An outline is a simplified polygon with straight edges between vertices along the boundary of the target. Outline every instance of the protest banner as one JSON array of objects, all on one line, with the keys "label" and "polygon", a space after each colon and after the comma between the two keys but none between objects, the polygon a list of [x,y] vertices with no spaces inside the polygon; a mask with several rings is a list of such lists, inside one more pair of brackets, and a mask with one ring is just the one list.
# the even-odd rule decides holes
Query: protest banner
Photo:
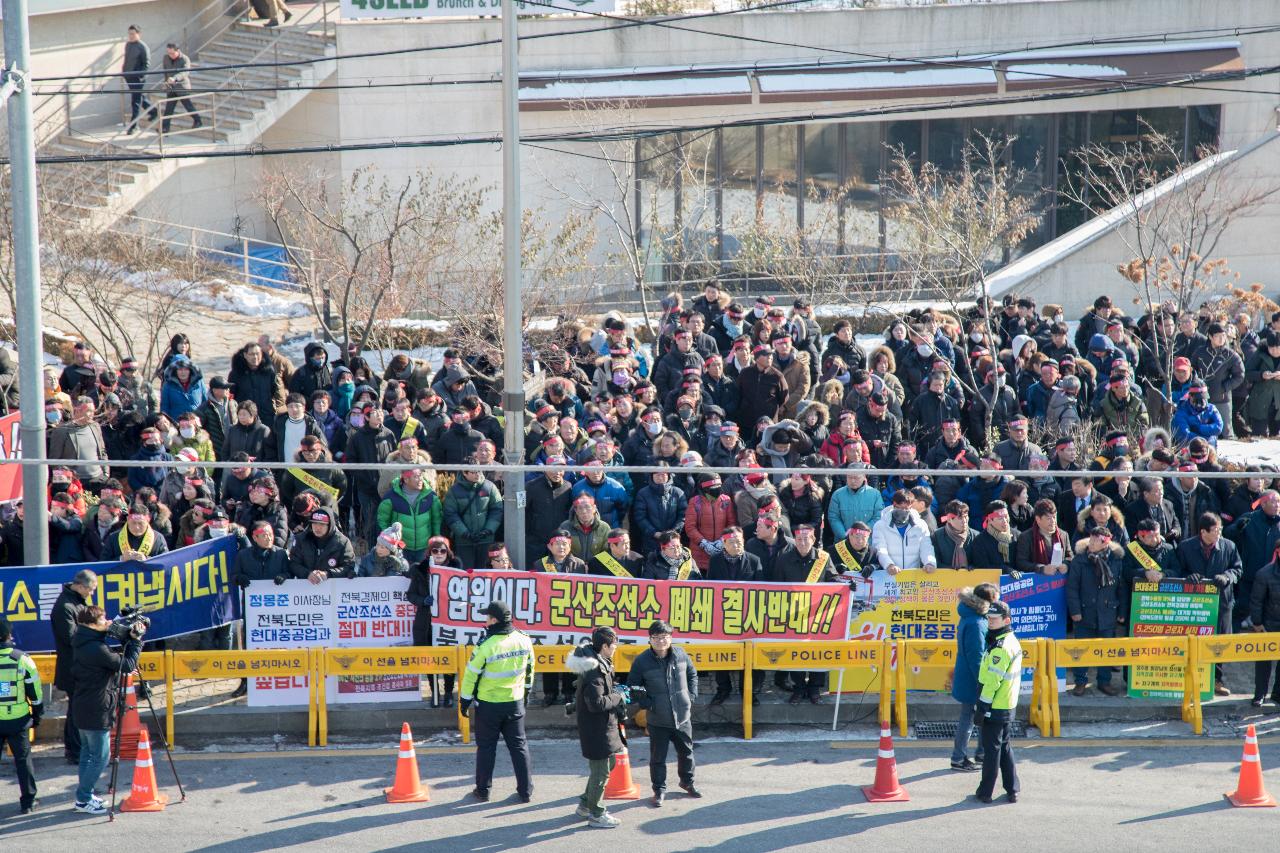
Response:
[{"label": "protest banner", "polygon": [[156,640],[192,633],[239,619],[239,597],[228,586],[228,571],[236,550],[235,538],[223,537],[176,550],[143,562],[99,562],[11,568],[0,571],[0,612],[12,623],[15,645],[30,653],[55,651],[50,614],[64,584],[70,582],[81,569],[89,568],[99,575],[99,585],[91,604],[103,607],[109,619],[125,608],[140,607],[152,621],[147,640]]},{"label": "protest banner", "polygon": [[846,640],[849,623],[850,591],[846,584],[793,584],[690,581],[654,581],[604,576],[514,572],[467,572],[449,569],[434,569],[431,581],[433,634],[437,645],[474,644],[482,638],[485,621],[483,610],[493,600],[507,601],[512,609],[514,626],[541,644],[572,645],[588,637],[599,626],[613,627],[624,640],[647,641],[647,626],[658,618],[669,622],[680,642],[769,640]]},{"label": "protest banner", "polygon": [[[20,428],[20,412],[14,412],[0,418],[0,459],[19,459],[21,449]],[[22,467],[16,465],[0,465],[0,502],[14,501],[22,496]]]},{"label": "protest banner", "polygon": [[[1219,601],[1218,587],[1210,582],[1195,583],[1178,579],[1167,579],[1156,582],[1134,581],[1129,620],[1131,637],[1148,638],[1167,636],[1203,636],[1215,634]],[[1181,699],[1183,695],[1184,676],[1180,664],[1137,664],[1129,669],[1128,695],[1135,698]],[[1202,702],[1211,699],[1214,692],[1214,672],[1212,663],[1201,664],[1200,678]]]},{"label": "protest banner", "polygon": [[[245,594],[246,646],[250,649],[330,647],[336,648],[411,646],[414,608],[405,598],[409,580],[403,577],[334,579],[314,585],[304,580],[291,580],[279,585],[269,581],[253,581]],[[411,700],[420,698],[420,678],[416,675],[386,675],[330,676],[325,683],[329,703],[367,703]],[[304,675],[249,677],[249,706],[305,705],[308,700],[308,679]]]},{"label": "protest banner", "polygon": [[[996,584],[1000,582],[999,571],[992,569],[959,570],[941,569],[936,571],[907,570],[892,576],[882,570],[874,571],[868,579],[859,578],[854,583],[850,639],[872,641],[907,639],[954,640],[958,617],[956,605],[960,590],[985,582]],[[916,668],[908,674],[908,690],[947,691],[951,673],[944,668]],[[869,667],[845,669],[841,689],[846,692],[864,692],[878,689],[878,676]]]},{"label": "protest banner", "polygon": [[[1000,577],[1001,599],[1010,605],[1014,633],[1021,641],[1042,637],[1053,640],[1066,639],[1066,575],[1045,575],[1024,573],[1018,580],[1008,575]],[[1022,692],[1030,695],[1033,685],[1031,669],[1026,669],[1022,682]],[[1066,689],[1065,668],[1059,667],[1056,673],[1059,689]]]}]

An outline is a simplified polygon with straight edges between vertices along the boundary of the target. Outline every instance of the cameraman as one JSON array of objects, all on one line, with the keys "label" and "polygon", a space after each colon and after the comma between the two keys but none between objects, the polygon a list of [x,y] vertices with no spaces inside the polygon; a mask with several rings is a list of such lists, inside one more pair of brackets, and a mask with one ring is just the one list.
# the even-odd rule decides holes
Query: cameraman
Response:
[{"label": "cameraman", "polygon": [[76,628],[76,618],[96,593],[98,585],[97,575],[91,570],[85,569],[78,572],[70,583],[64,585],[52,608],[50,619],[55,641],[56,656],[54,686],[67,694],[67,707],[63,735],[65,760],[71,765],[79,765],[81,745],[78,732],[73,721],[72,705],[74,689],[72,675],[73,651],[72,639]]},{"label": "cameraman", "polygon": [[27,731],[38,726],[43,713],[41,681],[34,660],[13,646],[11,628],[7,619],[0,614],[0,756],[4,755],[3,748],[6,743],[14,755],[20,792],[20,812],[25,815],[33,811],[37,789],[31,759],[30,742]]},{"label": "cameraman", "polygon": [[77,627],[73,637],[74,659],[72,674],[74,683],[73,720],[81,738],[81,759],[79,767],[79,781],[75,798],[75,811],[95,815],[107,814],[108,810],[105,803],[93,793],[93,789],[108,761],[109,732],[116,720],[120,675],[132,673],[137,668],[146,627],[143,623],[135,623],[124,641],[123,655],[109,648],[106,641],[112,626],[101,607],[88,606],[77,615]]}]

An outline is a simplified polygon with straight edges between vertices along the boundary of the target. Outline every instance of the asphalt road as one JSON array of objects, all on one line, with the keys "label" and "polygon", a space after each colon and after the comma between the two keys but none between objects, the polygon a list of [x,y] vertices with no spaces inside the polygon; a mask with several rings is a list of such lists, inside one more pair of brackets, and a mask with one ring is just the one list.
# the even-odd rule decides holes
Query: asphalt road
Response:
[{"label": "asphalt road", "polygon": [[[866,804],[859,788],[874,780],[875,742],[705,742],[697,748],[699,801],[674,791],[660,811],[643,800],[609,805],[624,824],[616,830],[592,830],[572,815],[585,781],[585,765],[574,742],[534,743],[535,797],[530,805],[517,802],[507,760],[500,750],[493,800],[485,805],[468,799],[474,755],[469,748],[418,748],[419,766],[432,791],[429,804],[386,805],[381,790],[391,783],[395,759],[394,733],[385,749],[332,749],[305,751],[179,754],[177,765],[189,797],[159,814],[120,814],[114,823],[71,812],[72,769],[53,757],[39,759],[42,810],[19,817],[11,763],[0,775],[0,837],[9,851],[68,851],[109,844],[115,849],[220,853],[290,849],[391,850],[540,851],[611,849],[751,853],[789,849],[830,850],[843,841],[890,849],[1099,850],[1177,850],[1196,837],[1198,850],[1254,849],[1274,837],[1280,810],[1231,809],[1221,795],[1234,788],[1243,745],[1235,740],[1026,741],[1018,751],[1024,793],[1018,804],[981,805],[969,800],[977,775],[952,773],[947,766],[949,743],[898,742],[899,776],[912,797],[910,803]],[[636,783],[647,796],[647,739],[631,739]],[[156,760],[161,790],[178,799],[163,753]],[[1280,765],[1280,744],[1263,740],[1263,767]],[[1280,771],[1266,773],[1270,791],[1280,794]]]}]

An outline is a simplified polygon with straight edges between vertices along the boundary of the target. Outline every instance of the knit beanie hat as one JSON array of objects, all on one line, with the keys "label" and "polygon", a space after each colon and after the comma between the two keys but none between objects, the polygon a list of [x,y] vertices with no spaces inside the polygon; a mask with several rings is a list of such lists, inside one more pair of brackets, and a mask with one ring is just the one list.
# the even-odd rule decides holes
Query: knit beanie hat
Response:
[{"label": "knit beanie hat", "polygon": [[394,522],[379,534],[377,543],[386,548],[394,554],[397,554],[404,545],[402,534],[402,525],[398,522]]}]

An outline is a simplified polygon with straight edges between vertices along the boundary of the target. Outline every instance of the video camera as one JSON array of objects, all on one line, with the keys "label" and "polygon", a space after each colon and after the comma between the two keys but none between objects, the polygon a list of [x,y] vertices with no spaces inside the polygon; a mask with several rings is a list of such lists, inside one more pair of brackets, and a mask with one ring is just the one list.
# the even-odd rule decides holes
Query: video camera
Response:
[{"label": "video camera", "polygon": [[140,640],[151,624],[151,620],[138,607],[124,608],[111,622],[108,628],[108,635],[122,641],[132,638]]}]

